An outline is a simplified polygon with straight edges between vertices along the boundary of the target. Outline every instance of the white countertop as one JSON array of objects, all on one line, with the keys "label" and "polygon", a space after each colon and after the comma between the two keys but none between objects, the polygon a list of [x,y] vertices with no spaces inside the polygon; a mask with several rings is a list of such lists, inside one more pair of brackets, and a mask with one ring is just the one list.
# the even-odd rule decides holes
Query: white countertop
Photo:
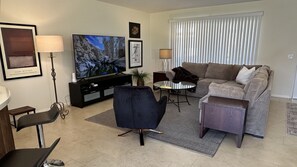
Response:
[{"label": "white countertop", "polygon": [[10,96],[11,96],[10,92],[6,87],[2,86],[0,86],[0,110],[1,110],[6,106],[7,106],[10,100]]}]

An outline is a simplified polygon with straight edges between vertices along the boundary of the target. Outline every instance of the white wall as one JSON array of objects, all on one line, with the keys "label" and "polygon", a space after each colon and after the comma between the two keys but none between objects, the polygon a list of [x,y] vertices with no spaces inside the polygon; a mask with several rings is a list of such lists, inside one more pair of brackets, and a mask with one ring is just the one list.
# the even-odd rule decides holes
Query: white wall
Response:
[{"label": "white wall", "polygon": [[[292,89],[292,85],[294,77],[294,69],[297,62],[296,56],[293,63],[287,59],[287,54],[293,52],[297,53],[297,10],[295,10],[297,4],[297,0],[264,0],[257,2],[244,3],[232,5],[226,5],[173,11],[151,14],[152,15],[143,12],[107,4],[93,0],[2,0],[0,8],[0,22],[6,22],[24,24],[33,24],[37,26],[38,35],[49,35],[56,34],[64,36],[65,51],[63,53],[55,54],[55,64],[57,75],[57,84],[59,100],[65,102],[65,96],[69,104],[69,97],[68,84],[71,80],[71,74],[74,70],[72,44],[72,40],[71,35],[75,33],[87,34],[114,35],[125,36],[128,41],[128,21],[141,23],[141,39],[144,45],[144,67],[140,70],[151,72],[159,70],[162,68],[158,53],[159,48],[169,48],[169,19],[174,17],[211,15],[260,11],[264,11],[260,42],[259,56],[256,63],[270,65],[275,72],[275,76],[273,86],[273,96],[290,97]],[[35,106],[39,111],[47,108],[54,100],[53,87],[50,72],[50,61],[47,54],[41,54],[41,61],[43,73],[43,77],[37,77],[7,81],[3,81],[3,77],[0,73],[0,84],[9,88],[12,93],[12,97],[9,107],[12,108],[27,105]],[[129,54],[126,50],[126,58]],[[129,71],[127,61],[127,70]]]},{"label": "white wall", "polygon": [[[264,11],[261,30],[260,41],[257,64],[265,64],[270,66],[275,72],[272,95],[280,97],[290,97],[291,95],[294,76],[295,65],[297,64],[297,58],[295,57],[294,62],[288,60],[287,55],[292,52],[297,53],[297,0],[262,0],[261,1],[220,6],[199,8],[183,10],[179,10],[157,13],[150,15],[151,23],[150,27],[151,35],[151,53],[156,64],[158,64],[158,60],[156,57],[155,52],[159,47],[169,46],[169,22],[170,18],[180,17],[199,16],[219,15],[224,14],[241,13],[259,11]],[[155,65],[155,70],[157,70],[161,67]]]},{"label": "white wall", "polygon": [[[68,84],[71,80],[71,73],[74,72],[74,67],[72,43],[72,34],[78,33],[83,34],[89,34],[125,36],[127,41],[129,38],[128,26],[129,22],[136,22],[141,23],[141,40],[143,40],[143,55],[144,59],[143,71],[153,71],[150,65],[152,64],[150,57],[150,42],[149,29],[150,21],[149,14],[143,12],[130,9],[107,4],[94,0],[7,0],[1,0],[0,22],[6,22],[24,24],[33,24],[37,26],[37,31],[39,35],[62,35],[64,39],[65,52],[55,54],[55,66],[57,74],[57,85],[59,101],[65,101],[65,97],[69,104],[69,91]],[[41,61],[43,73],[43,77],[37,77],[22,79],[3,81],[3,75],[0,76],[0,84],[5,86],[11,90],[12,96],[9,106],[11,108],[27,105],[35,106],[39,111],[48,108],[52,102],[54,102],[53,84],[52,84],[50,59],[48,54],[41,54]],[[128,58],[128,42],[126,43],[126,61]],[[129,72],[127,61],[127,72]]]}]

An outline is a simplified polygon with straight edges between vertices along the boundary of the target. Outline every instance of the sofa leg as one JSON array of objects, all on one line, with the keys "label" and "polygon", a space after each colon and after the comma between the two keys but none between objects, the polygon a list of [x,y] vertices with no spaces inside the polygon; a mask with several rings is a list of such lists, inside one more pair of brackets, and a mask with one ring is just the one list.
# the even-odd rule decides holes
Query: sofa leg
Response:
[{"label": "sofa leg", "polygon": [[144,146],[144,142],[143,133],[143,129],[139,129],[140,145],[143,146]]}]

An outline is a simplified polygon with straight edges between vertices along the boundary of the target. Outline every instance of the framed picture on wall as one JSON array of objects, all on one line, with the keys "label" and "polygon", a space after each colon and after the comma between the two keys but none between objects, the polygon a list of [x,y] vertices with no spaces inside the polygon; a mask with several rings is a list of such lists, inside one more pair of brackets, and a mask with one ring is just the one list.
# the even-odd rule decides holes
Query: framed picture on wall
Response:
[{"label": "framed picture on wall", "polygon": [[42,72],[39,53],[35,50],[35,36],[37,35],[36,26],[34,25],[19,24],[5,23],[0,23],[0,32],[1,60],[4,80],[7,80],[23,78],[39,76],[42,76]]},{"label": "framed picture on wall", "polygon": [[139,23],[129,22],[129,37],[132,38],[140,38],[141,36],[141,32],[140,25]]},{"label": "framed picture on wall", "polygon": [[129,68],[135,68],[142,67],[143,65],[143,44],[141,40],[131,40],[127,41],[129,42]]}]

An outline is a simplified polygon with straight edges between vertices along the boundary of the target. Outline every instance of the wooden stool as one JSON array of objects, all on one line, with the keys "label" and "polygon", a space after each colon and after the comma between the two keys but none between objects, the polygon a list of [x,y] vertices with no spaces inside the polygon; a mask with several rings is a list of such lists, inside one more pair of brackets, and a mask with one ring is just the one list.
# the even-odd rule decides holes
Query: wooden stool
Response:
[{"label": "wooden stool", "polygon": [[236,143],[238,148],[240,148],[244,136],[246,116],[247,112],[248,104],[250,102],[243,100],[231,99],[227,98],[210,96],[202,104],[201,122],[200,127],[200,133],[199,135],[201,139],[206,132],[208,128],[222,131],[235,134],[236,136]]},{"label": "wooden stool", "polygon": [[10,125],[13,125],[16,129],[16,121],[15,116],[21,114],[25,113],[29,114],[32,110],[34,114],[35,112],[35,108],[29,106],[25,106],[23,107],[17,108],[7,111],[9,112],[9,116],[10,114],[13,118],[13,123],[15,123]]}]

